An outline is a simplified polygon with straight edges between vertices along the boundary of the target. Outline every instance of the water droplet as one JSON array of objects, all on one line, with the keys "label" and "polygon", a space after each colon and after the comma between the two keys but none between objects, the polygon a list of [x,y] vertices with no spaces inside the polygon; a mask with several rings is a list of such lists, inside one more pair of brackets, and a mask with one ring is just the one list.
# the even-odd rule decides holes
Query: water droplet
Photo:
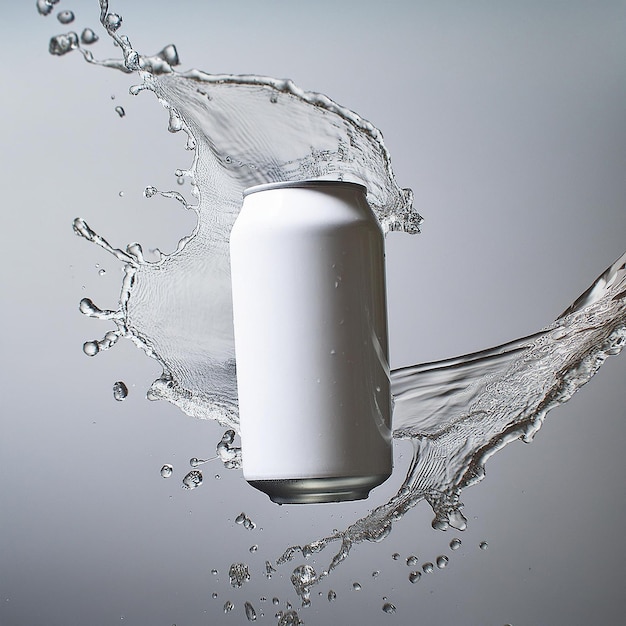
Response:
[{"label": "water droplet", "polygon": [[418,563],[418,558],[414,555],[410,555],[406,560],[407,567],[408,566],[413,567],[417,565]]},{"label": "water droplet", "polygon": [[92,44],[98,41],[99,37],[93,30],[89,28],[85,28],[82,32],[80,38],[82,44],[88,45]]},{"label": "water droplet", "polygon": [[258,545],[254,544],[249,548],[249,552],[252,553],[256,553],[258,550]]},{"label": "water droplet", "polygon": [[255,611],[254,607],[250,603],[246,601],[244,605],[245,613],[248,620],[249,621],[256,621],[257,617],[256,611]]},{"label": "water droplet", "polygon": [[331,589],[328,593],[327,596],[329,602],[332,602],[336,600],[337,596],[336,592],[335,591]]},{"label": "water droplet", "polygon": [[38,11],[41,15],[46,16],[50,14],[53,9],[53,6],[58,3],[59,0],[37,0],[36,5]]},{"label": "water droplet", "polygon": [[376,570],[372,572],[372,577],[374,578],[376,578],[380,575],[380,571],[378,570]]},{"label": "water droplet", "polygon": [[125,115],[125,111],[123,107],[121,106],[117,106],[115,107],[115,111],[119,116],[120,117],[124,117]]},{"label": "water droplet", "polygon": [[397,561],[398,560],[400,559],[400,554],[396,552],[392,554],[392,559]]},{"label": "water droplet", "polygon": [[462,543],[461,539],[454,537],[450,542],[449,546],[451,550],[457,550],[462,544]]},{"label": "water droplet", "polygon": [[422,565],[422,569],[424,573],[432,573],[434,570],[434,566],[432,562],[427,562]]},{"label": "water droplet", "polygon": [[168,478],[172,476],[173,470],[173,466],[170,464],[164,464],[161,469],[160,471],[160,475],[164,478]]},{"label": "water droplet", "polygon": [[74,13],[70,10],[66,10],[59,12],[57,16],[58,21],[62,24],[68,24],[74,21],[75,17]]},{"label": "water droplet", "polygon": [[207,462],[207,460],[196,458],[198,457],[192,457],[189,461],[190,466],[194,468]]},{"label": "water droplet", "polygon": [[203,478],[201,471],[197,470],[192,470],[183,478],[182,483],[182,488],[187,490],[191,490],[196,488],[202,484]]},{"label": "water droplet", "polygon": [[217,473],[214,477],[215,480],[218,480],[222,477],[218,474]]},{"label": "water droplet", "polygon": [[113,13],[108,13],[105,18],[104,25],[107,30],[111,32],[115,32],[121,27],[122,23],[122,18],[120,15]]},{"label": "water droplet", "polygon": [[362,589],[362,587],[360,583],[358,582],[353,582],[352,587],[354,591],[361,591]]},{"label": "water droplet", "polygon": [[418,571],[412,571],[409,575],[408,580],[413,584],[414,584],[419,581],[421,577],[421,573]]},{"label": "water droplet", "polygon": [[480,541],[479,548],[482,550],[487,550],[488,548],[488,544],[486,541],[482,541],[481,543]]},{"label": "water droplet", "polygon": [[215,576],[218,575],[219,571],[217,569],[213,568],[211,571],[211,574]]},{"label": "water droplet", "polygon": [[388,614],[392,614],[396,612],[396,608],[392,603],[386,602],[383,606],[382,608],[383,612],[387,613]]},{"label": "water droplet", "polygon": [[104,276],[106,274],[106,270],[103,268],[101,268],[98,272],[98,273],[100,276]]},{"label": "water droplet", "polygon": [[239,588],[246,582],[250,580],[250,575],[249,570],[247,565],[243,563],[235,563],[231,565],[229,571],[229,577],[230,583],[233,588]]},{"label": "water droplet", "polygon": [[441,569],[445,568],[448,564],[449,563],[449,559],[446,555],[442,555],[437,557],[436,562],[438,568]]},{"label": "water droplet", "polygon": [[265,562],[265,574],[267,579],[271,579],[272,575],[276,570],[273,566],[271,562],[268,560],[266,561]]},{"label": "water droplet", "polygon": [[212,594],[212,598],[215,599],[217,599],[218,595],[216,592],[213,592]]},{"label": "water droplet", "polygon": [[127,397],[128,393],[128,389],[126,385],[123,381],[116,381],[113,386],[113,396],[116,401],[123,401]]},{"label": "water droplet", "polygon": [[279,605],[280,601],[278,597],[273,597],[272,602],[275,606]]},{"label": "water droplet", "polygon": [[234,605],[231,601],[227,601],[224,605],[223,609],[224,611],[224,613],[228,613],[232,611],[234,607]]},{"label": "water droplet", "polygon": [[241,512],[235,519],[235,523],[238,524],[243,524],[243,523],[246,518],[246,517],[245,513]]},{"label": "water droplet", "polygon": [[66,34],[60,34],[50,39],[49,46],[49,53],[57,56],[61,56],[70,52],[78,47],[78,35],[74,32],[70,32]]},{"label": "water droplet", "polygon": [[99,351],[99,346],[97,341],[88,341],[83,344],[83,352],[88,356],[95,356]]}]

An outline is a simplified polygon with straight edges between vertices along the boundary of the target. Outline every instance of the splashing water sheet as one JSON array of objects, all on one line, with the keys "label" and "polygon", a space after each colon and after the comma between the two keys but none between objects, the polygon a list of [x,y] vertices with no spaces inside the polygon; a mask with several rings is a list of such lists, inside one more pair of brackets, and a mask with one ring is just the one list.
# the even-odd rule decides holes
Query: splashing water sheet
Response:
[{"label": "splashing water sheet", "polygon": [[[195,429],[194,449],[188,443],[177,459],[165,452],[153,460],[146,482],[153,479],[162,499],[173,493],[171,505],[186,514],[185,524],[195,524],[202,511],[199,499],[223,498],[212,523],[227,527],[222,554],[215,544],[223,541],[207,527],[195,536],[194,545],[202,544],[207,576],[196,575],[186,591],[207,596],[203,611],[237,619],[270,623],[323,623],[342,619],[349,623],[376,607],[374,624],[389,619],[406,624],[432,588],[468,571],[458,555],[486,576],[489,559],[498,559],[498,537],[517,537],[520,544],[548,542],[539,529],[522,539],[513,529],[519,527],[529,534],[529,524],[514,522],[509,532],[499,531],[495,538],[475,534],[494,527],[480,518],[496,511],[482,510],[474,501],[474,490],[488,500],[489,484],[498,487],[497,469],[480,489],[470,490],[505,453],[487,461],[512,441],[532,441],[551,409],[569,400],[597,371],[608,356],[619,354],[626,339],[626,257],[615,262],[559,317],[560,310],[587,286],[578,274],[585,274],[588,285],[603,266],[589,268],[576,259],[585,256],[584,238],[600,232],[593,223],[594,202],[617,202],[609,193],[588,194],[585,234],[570,228],[568,215],[545,214],[546,226],[535,215],[521,216],[520,201],[511,195],[507,172],[532,160],[536,150],[517,136],[487,125],[485,135],[471,133],[472,116],[466,113],[462,124],[442,115],[435,124],[451,126],[424,156],[418,141],[407,150],[392,150],[395,175],[381,133],[361,116],[317,93],[301,88],[291,81],[252,74],[217,74],[194,70],[179,70],[176,48],[156,41],[157,56],[142,55],[136,42],[142,21],[132,23],[133,10],[102,4],[101,25],[97,28],[97,10],[62,6],[76,15],[71,23],[52,17],[62,10],[50,4],[50,15],[42,15],[56,30],[63,24],[76,30],[77,36],[66,33],[49,48],[58,64],[75,64],[81,52],[89,63],[124,70],[134,98],[118,89],[115,100],[108,99],[110,123],[127,128],[139,111],[165,108],[159,126],[149,131],[156,134],[168,127],[178,143],[169,182],[130,175],[127,180],[103,180],[103,167],[96,172],[98,194],[110,187],[110,201],[129,223],[136,206],[155,206],[154,211],[177,212],[186,225],[161,253],[143,238],[142,226],[154,219],[148,215],[135,231],[142,244],[125,245],[118,237],[126,228],[107,230],[99,225],[100,214],[84,201],[75,207],[74,233],[102,248],[107,271],[95,281],[80,294],[80,312],[96,321],[85,320],[83,354],[97,357],[79,366],[96,378],[100,362],[111,363],[118,351],[137,359],[126,338],[143,350],[161,370],[147,392],[151,400],[166,400],[188,416],[218,421],[222,429],[169,412],[178,427]],[[227,250],[229,232],[241,203],[241,190],[256,183],[317,178],[361,181],[369,187],[369,200],[388,235],[392,376],[395,403],[396,471],[389,484],[374,492],[366,503],[298,509],[273,507],[239,482],[237,438],[223,430],[238,428]],[[487,174],[476,168],[471,176],[444,169],[446,151],[464,149],[469,162],[481,143],[501,151],[507,166]],[[553,414],[562,435],[553,437],[543,451],[555,461],[543,465],[565,481],[569,473],[558,469],[561,443],[569,441],[576,426],[568,426],[568,407]],[[359,90],[340,100],[358,109],[381,101],[380,116],[387,119],[385,99],[370,94],[384,89],[385,80],[368,73]],[[499,619],[503,623],[531,614],[562,620],[562,607],[541,606],[521,612],[516,603],[501,602],[487,620]],[[517,267],[524,267],[534,253],[549,261],[544,276],[535,276],[536,292],[521,294],[515,286]],[[502,206],[490,214],[490,236],[478,240],[472,230],[473,211],[488,198],[477,189],[495,194]],[[535,446],[541,446],[542,432],[530,448],[519,449],[515,472],[536,477],[522,484],[528,493],[542,483],[531,460]],[[453,82],[443,80],[455,55],[444,55],[445,45],[430,43],[441,55],[441,70],[431,73],[422,98],[431,103],[428,89],[450,89]],[[544,149],[569,141],[566,129],[578,126],[574,113],[565,123],[545,104],[536,106],[535,114],[549,110],[544,125],[563,123]],[[481,71],[468,67],[477,87],[464,86],[468,107],[482,110],[476,94],[491,87],[493,98],[499,93]],[[568,176],[550,188],[573,198],[565,181],[587,162],[573,160],[568,165],[557,164],[554,176]],[[590,121],[590,160],[602,146],[608,152],[615,147]],[[125,393],[114,398],[124,399],[133,380],[126,373],[113,371],[104,383],[103,403],[111,400],[111,382],[123,376]],[[241,51],[216,45],[208,66],[230,68],[227,51],[236,57]],[[605,265],[624,248],[624,221],[616,220],[612,239],[621,245],[602,255]],[[125,419],[129,429],[141,394],[136,392],[114,408],[127,411]],[[467,615],[441,614],[433,603],[434,623],[473,622]],[[516,122],[532,125],[533,101],[519,106]],[[178,532],[187,533],[178,513],[169,511],[160,518]],[[402,88],[418,96],[422,90],[408,84],[413,79],[406,77],[395,86],[394,99],[402,99]],[[570,506],[567,510],[591,521],[606,514]],[[463,263],[449,263],[429,242],[429,236]],[[581,244],[571,243],[567,262],[562,261],[561,240],[581,236]],[[551,203],[555,198],[536,192],[525,196],[524,202]],[[147,414],[167,411],[168,403],[154,403],[140,409]],[[250,572],[245,585],[232,585],[232,571]],[[462,332],[477,323],[481,330],[477,345]],[[540,521],[552,511],[526,511],[520,502],[521,514]],[[401,252],[409,248],[424,248],[409,266]],[[608,158],[593,163],[606,163],[606,175],[597,175],[600,181],[609,180],[614,164]],[[446,222],[435,215],[452,205],[455,221]],[[90,76],[99,71],[103,78],[117,73],[83,64]],[[482,597],[478,583],[474,591],[460,590],[457,597]],[[552,282],[564,301],[542,293]],[[591,429],[597,446],[602,444],[602,424]],[[324,60],[323,45],[315,58],[302,57],[313,66]],[[517,112],[508,96],[501,96],[500,107]],[[410,115],[420,118],[420,100],[414,97]],[[421,227],[418,211],[425,213],[424,235],[412,237]],[[568,516],[561,521],[564,535],[575,521]],[[475,59],[490,58],[486,50],[474,48]],[[535,250],[516,246],[517,238],[534,244]],[[280,454],[280,433],[268,454]],[[444,15],[428,15],[434,24],[445,24]],[[417,198],[414,205],[412,193],[398,184],[414,186]],[[90,254],[78,246],[73,249],[80,259]],[[210,459],[197,468],[188,458]],[[444,355],[464,352],[467,356],[441,360]],[[423,170],[435,176],[436,184],[424,180]],[[454,30],[453,39],[459,47],[464,36]],[[357,549],[358,544],[383,541],[380,545]],[[85,28],[98,35],[97,41],[90,35],[80,40]],[[457,133],[467,136],[457,144],[449,138]],[[121,291],[117,306],[110,299],[117,288]],[[113,153],[123,153],[123,140],[118,140]],[[426,169],[429,156],[441,169]],[[313,20],[322,33],[332,26]],[[241,47],[249,57],[254,40]],[[513,325],[510,311],[516,309],[520,319]],[[116,521],[129,513],[127,508],[117,512]],[[306,85],[316,88],[313,71]],[[177,41],[179,52],[186,55],[184,42]],[[298,15],[289,13],[284,19],[290,24]],[[393,141],[402,145],[391,123]],[[135,488],[143,489],[143,482],[134,477]],[[566,21],[573,28],[576,22],[568,13]],[[503,212],[510,212],[509,222],[504,226]],[[489,312],[476,318],[474,308]],[[499,45],[498,36],[491,34],[492,45]],[[491,257],[494,269],[481,261]],[[467,600],[464,610],[471,611],[473,603]],[[428,138],[427,123],[419,126]],[[356,24],[363,24],[363,16],[355,16]],[[593,173],[587,184],[595,189]],[[173,476],[175,480],[163,481],[160,476]],[[455,590],[446,597],[455,602]],[[548,569],[545,562],[532,567]],[[263,599],[277,596],[278,603]],[[356,583],[365,593],[355,593]],[[481,28],[469,20],[477,33]]]}]

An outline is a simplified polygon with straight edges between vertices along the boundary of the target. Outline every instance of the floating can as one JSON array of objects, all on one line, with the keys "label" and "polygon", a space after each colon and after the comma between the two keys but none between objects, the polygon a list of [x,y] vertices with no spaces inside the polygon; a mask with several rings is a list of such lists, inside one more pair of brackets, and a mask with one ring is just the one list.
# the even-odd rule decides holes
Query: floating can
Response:
[{"label": "floating can", "polygon": [[391,406],[388,355],[384,246],[384,235],[366,200],[366,187],[355,183],[316,180],[259,185],[245,190],[243,206],[230,235],[230,246],[235,345],[243,471],[246,480],[278,503],[312,503],[362,499],[391,475],[392,466]]}]

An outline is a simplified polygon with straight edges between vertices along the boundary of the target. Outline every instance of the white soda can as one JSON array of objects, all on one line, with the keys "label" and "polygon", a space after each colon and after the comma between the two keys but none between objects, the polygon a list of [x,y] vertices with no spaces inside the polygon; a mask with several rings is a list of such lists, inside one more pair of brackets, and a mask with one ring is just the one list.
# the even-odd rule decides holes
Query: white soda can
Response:
[{"label": "white soda can", "polygon": [[261,185],[245,190],[243,206],[230,235],[231,266],[235,344],[244,479],[278,503],[329,502],[367,498],[370,490],[385,481],[392,471],[391,408],[388,356],[384,247],[383,233],[366,200],[366,189],[362,185],[336,181],[308,181]]}]

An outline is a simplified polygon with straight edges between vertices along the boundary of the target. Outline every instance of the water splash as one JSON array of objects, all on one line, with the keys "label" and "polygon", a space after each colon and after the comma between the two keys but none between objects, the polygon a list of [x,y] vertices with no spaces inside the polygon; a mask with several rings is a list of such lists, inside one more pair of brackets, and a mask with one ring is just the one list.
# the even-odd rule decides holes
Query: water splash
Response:
[{"label": "water splash", "polygon": [[[316,178],[361,182],[367,186],[369,201],[385,231],[418,232],[421,219],[412,207],[412,192],[397,186],[380,132],[366,120],[322,95],[302,90],[290,81],[258,76],[213,75],[196,70],[177,72],[178,56],[172,45],[151,57],[140,55],[120,32],[121,16],[108,12],[108,2],[101,0],[100,22],[124,55],[121,59],[95,60],[89,51],[82,49],[75,33],[55,36],[50,44],[50,54],[61,55],[78,48],[88,62],[139,75],[141,82],[130,93],[152,92],[169,112],[169,131],[187,133],[187,147],[194,152],[192,167],[182,171],[190,180],[194,205],[177,192],[163,192],[197,215],[196,227],[168,254],[161,254],[156,262],[146,261],[138,244],[116,249],[78,217],[74,224],[75,233],[105,249],[124,263],[125,274],[117,311],[102,311],[86,298],[81,304],[83,314],[116,324],[101,340],[85,342],[84,353],[94,355],[112,346],[120,337],[129,338],[163,366],[163,374],[150,386],[149,399],[167,399],[193,417],[215,419],[229,429],[218,446],[218,454],[227,467],[240,467],[240,450],[233,444],[238,425],[227,247],[229,231],[238,213],[242,189],[257,183]],[[354,544],[384,540],[395,522],[425,499],[433,509],[435,529],[466,528],[460,497],[463,490],[483,479],[488,458],[516,439],[531,441],[551,409],[566,401],[595,374],[608,356],[620,353],[626,341],[626,255],[622,256],[552,324],[533,335],[471,355],[392,371],[392,388],[395,399],[394,436],[413,441],[413,457],[404,483],[392,498],[346,528],[305,545],[289,547],[276,562],[282,565],[299,554],[308,556],[336,543],[340,546],[321,573],[297,578],[303,595],[347,558]],[[280,436],[268,453],[280,454]]]}]

